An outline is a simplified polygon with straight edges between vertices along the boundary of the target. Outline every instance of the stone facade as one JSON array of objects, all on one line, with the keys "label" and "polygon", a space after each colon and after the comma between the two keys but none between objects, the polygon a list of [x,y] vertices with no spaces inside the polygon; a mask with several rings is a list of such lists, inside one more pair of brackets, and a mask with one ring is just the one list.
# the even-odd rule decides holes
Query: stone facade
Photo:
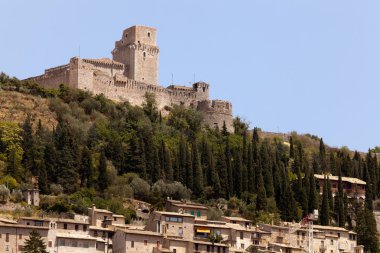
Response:
[{"label": "stone facade", "polygon": [[209,84],[202,82],[193,83],[192,87],[171,85],[166,88],[158,84],[158,59],[159,49],[156,43],[157,32],[154,28],[142,26],[133,26],[123,31],[122,38],[115,42],[115,47],[112,52],[113,59],[106,58],[96,59],[84,59],[77,57],[71,58],[68,64],[48,69],[46,69],[44,74],[39,76],[33,77],[25,80],[34,81],[45,87],[54,89],[58,88],[60,84],[66,84],[73,88],[82,89],[97,94],[103,94],[108,98],[118,102],[123,102],[127,101],[134,105],[140,105],[144,102],[146,93],[154,93],[156,98],[158,109],[162,111],[164,115],[168,113],[168,109],[172,106],[182,104],[188,107],[191,107],[199,111],[203,114],[204,124],[221,129],[225,122],[228,131],[233,132],[232,105],[230,102],[221,100],[209,100]]}]

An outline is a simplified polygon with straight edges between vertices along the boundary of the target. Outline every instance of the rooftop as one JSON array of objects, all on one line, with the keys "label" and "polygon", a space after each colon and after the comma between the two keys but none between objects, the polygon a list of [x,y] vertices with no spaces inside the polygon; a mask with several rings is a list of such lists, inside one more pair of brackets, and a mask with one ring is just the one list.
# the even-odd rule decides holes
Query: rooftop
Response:
[{"label": "rooftop", "polygon": [[154,212],[160,214],[164,215],[177,216],[189,217],[194,218],[195,218],[194,215],[192,215],[184,213],[170,212],[160,211],[156,211]]},{"label": "rooftop", "polygon": [[[357,178],[347,177],[342,177],[342,181],[344,182],[348,182],[354,184],[366,185],[366,182],[362,180]],[[339,178],[338,176],[334,176],[330,174],[331,175],[326,175],[330,180],[337,181],[339,180]],[[325,175],[319,174],[314,174],[315,178],[320,179],[324,179]]]}]

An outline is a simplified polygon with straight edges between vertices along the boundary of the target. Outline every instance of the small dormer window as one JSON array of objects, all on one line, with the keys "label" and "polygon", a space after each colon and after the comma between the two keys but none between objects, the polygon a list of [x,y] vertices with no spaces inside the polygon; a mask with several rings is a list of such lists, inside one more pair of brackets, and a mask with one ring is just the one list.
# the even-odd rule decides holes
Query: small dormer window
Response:
[{"label": "small dormer window", "polygon": [[149,31],[147,34],[149,38],[151,37],[151,33]]}]

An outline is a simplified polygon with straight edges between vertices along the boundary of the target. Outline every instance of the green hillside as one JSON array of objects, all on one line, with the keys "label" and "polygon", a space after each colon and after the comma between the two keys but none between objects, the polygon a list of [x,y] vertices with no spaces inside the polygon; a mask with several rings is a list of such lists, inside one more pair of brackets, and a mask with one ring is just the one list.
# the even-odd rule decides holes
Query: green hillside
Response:
[{"label": "green hillside", "polygon": [[[39,189],[44,195],[41,206],[45,212],[85,212],[93,202],[100,208],[107,208],[132,218],[135,213],[123,205],[124,199],[133,198],[148,202],[160,210],[167,195],[176,199],[189,198],[210,206],[213,219],[223,214],[238,213],[256,222],[263,221],[268,222],[282,220],[297,221],[315,209],[319,209],[322,217],[321,224],[352,227],[351,219],[372,208],[372,200],[380,196],[380,178],[378,160],[370,152],[364,156],[346,149],[329,148],[317,136],[292,134],[281,136],[268,134],[256,128],[252,131],[247,124],[237,117],[234,122],[235,133],[229,133],[224,129],[212,129],[202,126],[202,117],[197,111],[174,105],[168,116],[163,117],[156,109],[154,95],[146,94],[146,101],[141,108],[125,103],[117,104],[100,95],[95,96],[83,91],[70,89],[62,85],[59,90],[46,90],[33,83],[22,82],[1,73],[0,78],[0,171],[1,183],[12,189],[27,187],[31,176],[39,176]],[[340,193],[333,199],[328,191],[320,197],[313,173],[327,173],[363,179],[367,182],[367,203],[364,207]],[[224,203],[229,208],[221,210],[217,207]],[[17,201],[16,196],[12,196],[12,201]]]}]

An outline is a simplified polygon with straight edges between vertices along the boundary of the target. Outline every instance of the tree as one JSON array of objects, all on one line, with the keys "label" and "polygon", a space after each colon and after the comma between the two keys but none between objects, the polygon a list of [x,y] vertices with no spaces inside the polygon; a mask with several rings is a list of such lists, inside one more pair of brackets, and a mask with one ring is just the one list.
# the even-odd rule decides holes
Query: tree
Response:
[{"label": "tree", "polygon": [[103,151],[100,156],[99,165],[99,169],[98,167],[99,172],[98,177],[98,185],[100,190],[103,191],[108,187],[108,183],[107,164],[107,159],[105,155],[104,151]]},{"label": "tree", "polygon": [[335,204],[337,221],[338,226],[343,227],[345,226],[345,220],[344,201],[343,185],[342,181],[342,177],[340,169],[338,171],[338,193],[336,197],[336,206]]},{"label": "tree", "polygon": [[324,180],[323,193],[322,198],[322,202],[320,216],[320,224],[325,226],[329,225],[330,221],[330,212],[329,201],[328,194],[329,196],[329,191],[331,191],[331,189],[328,189],[328,180],[325,175]]},{"label": "tree", "polygon": [[194,192],[198,197],[203,191],[203,186],[204,188],[203,181],[203,173],[198,151],[196,142],[194,142],[192,146],[192,159],[193,163],[192,164],[194,175]]},{"label": "tree", "polygon": [[80,168],[80,172],[79,170],[81,181],[81,187],[88,187],[88,188],[92,187],[93,173],[93,169],[91,153],[87,146],[85,146],[82,151],[82,156]]},{"label": "tree", "polygon": [[261,170],[261,166],[258,166],[257,177],[257,191],[256,206],[256,210],[261,210],[266,211],[267,209],[267,197],[265,188],[264,183],[264,181]]},{"label": "tree", "polygon": [[46,245],[41,236],[37,231],[33,230],[30,234],[29,238],[25,240],[23,252],[28,253],[48,253],[48,251],[46,249]]}]

